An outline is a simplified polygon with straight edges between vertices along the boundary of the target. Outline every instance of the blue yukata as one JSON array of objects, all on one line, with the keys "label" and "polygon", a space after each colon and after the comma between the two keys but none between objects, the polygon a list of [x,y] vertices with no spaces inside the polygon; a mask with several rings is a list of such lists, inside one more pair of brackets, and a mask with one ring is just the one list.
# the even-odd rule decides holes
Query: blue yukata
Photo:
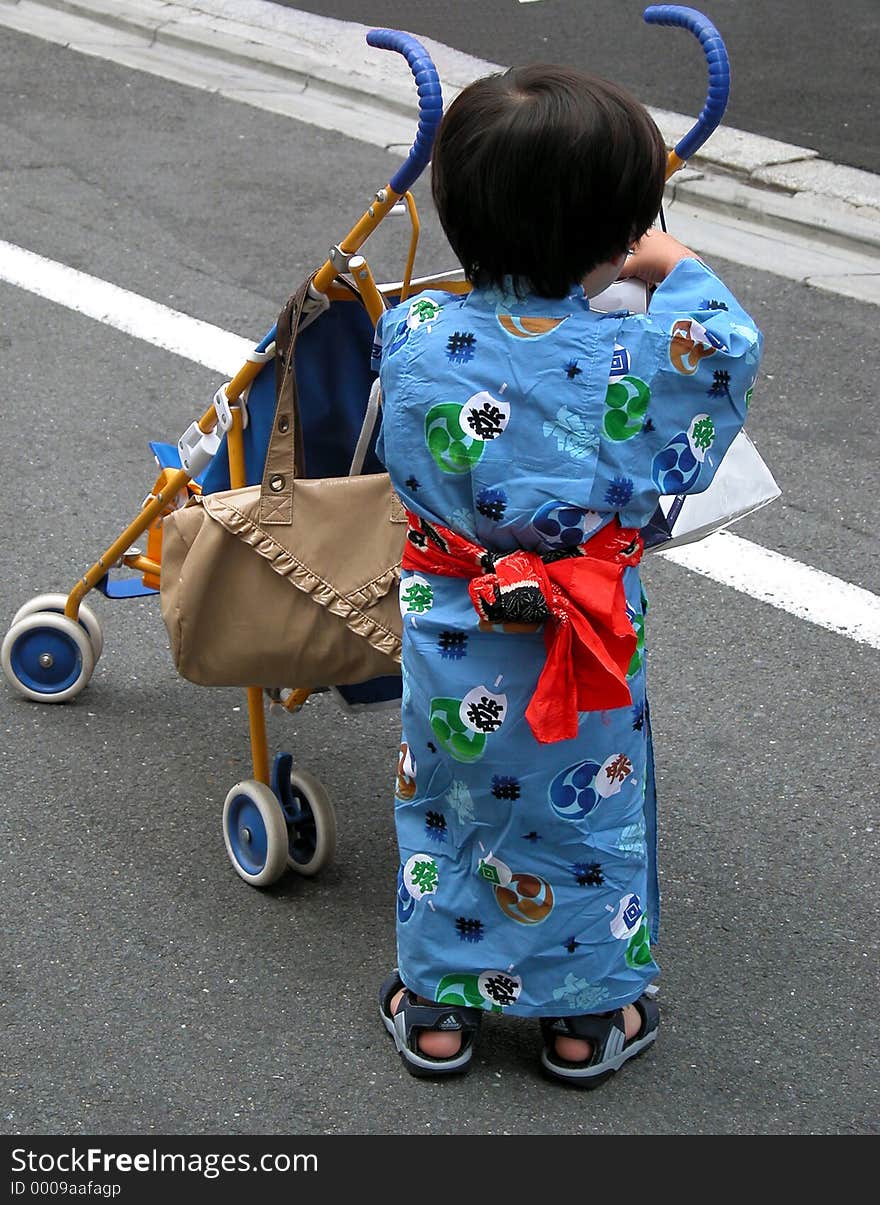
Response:
[{"label": "blue yukata", "polygon": [[[624,679],[631,699],[624,707],[578,709],[571,739],[538,741],[525,716],[547,657],[543,631],[482,626],[465,578],[404,569],[400,587],[403,634],[402,736],[394,807],[400,858],[396,904],[398,964],[405,985],[428,999],[518,1015],[555,1016],[611,1011],[637,999],[659,972],[650,947],[660,925],[653,764],[645,681],[645,598],[636,563],[622,569],[625,612],[636,638]],[[481,287],[463,295],[428,291],[385,312],[378,325],[374,364],[380,371],[383,405],[377,451],[408,511],[491,552],[571,553],[611,522],[638,529],[651,519],[659,496],[704,491],[744,421],[760,358],[762,335],[722,282],[701,261],[685,259],[654,292],[648,313],[597,312],[578,287],[560,301]]]}]

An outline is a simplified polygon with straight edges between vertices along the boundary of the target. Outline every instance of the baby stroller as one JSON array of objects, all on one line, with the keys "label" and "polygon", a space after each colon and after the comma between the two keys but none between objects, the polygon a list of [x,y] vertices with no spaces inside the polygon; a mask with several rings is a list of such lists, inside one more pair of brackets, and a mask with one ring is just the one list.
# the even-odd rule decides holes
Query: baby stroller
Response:
[{"label": "baby stroller", "polygon": [[[405,162],[313,276],[296,346],[295,364],[309,477],[335,477],[381,470],[373,445],[371,398],[376,401],[370,355],[374,326],[384,308],[427,288],[463,291],[468,287],[460,272],[412,280],[420,225],[410,187],[429,163],[432,141],[442,113],[442,96],[436,68],[420,43],[408,34],[376,29],[367,36],[369,45],[402,53],[413,73],[419,96],[419,130]],[[161,580],[163,519],[192,496],[260,482],[275,405],[275,330],[273,326],[232,380],[219,388],[210,406],[174,443],[151,443],[160,470],[140,512],[66,594],[40,594],[18,609],[2,645],[2,667],[11,686],[27,698],[43,703],[75,700],[88,683],[103,648],[101,626],[84,597],[96,589],[112,600],[158,593]],[[332,802],[316,777],[294,768],[292,754],[279,752],[270,763],[265,716],[267,703],[294,713],[311,693],[292,685],[286,689],[246,688],[253,776],[232,786],[223,807],[223,838],[234,869],[247,883],[263,887],[276,881],[288,868],[313,876],[334,856],[336,824]],[[719,122],[725,108],[729,78],[726,54],[718,32],[695,10],[666,5],[646,9],[648,23],[684,27],[698,37],[706,55],[709,73],[709,98],[693,129],[669,155],[669,176],[699,148]],[[411,236],[402,282],[379,286],[360,248],[391,210],[401,206],[410,214]],[[353,686],[328,685],[349,705],[371,705],[395,700],[400,694],[400,678],[390,675]],[[134,547],[143,538],[145,551]]]}]

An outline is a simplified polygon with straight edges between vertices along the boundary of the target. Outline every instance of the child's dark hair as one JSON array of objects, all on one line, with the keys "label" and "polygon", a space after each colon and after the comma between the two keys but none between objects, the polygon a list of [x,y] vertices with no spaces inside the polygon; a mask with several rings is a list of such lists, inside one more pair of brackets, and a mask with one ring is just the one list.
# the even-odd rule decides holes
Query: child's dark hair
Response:
[{"label": "child's dark hair", "polygon": [[479,79],[464,89],[445,112],[437,135],[432,156],[432,192],[443,229],[469,280],[476,285],[501,284],[511,275],[519,292],[530,289],[546,297],[562,297],[595,266],[618,257],[652,225],[661,207],[667,155],[662,135],[643,105],[624,89],[601,78],[561,65],[534,64]]}]

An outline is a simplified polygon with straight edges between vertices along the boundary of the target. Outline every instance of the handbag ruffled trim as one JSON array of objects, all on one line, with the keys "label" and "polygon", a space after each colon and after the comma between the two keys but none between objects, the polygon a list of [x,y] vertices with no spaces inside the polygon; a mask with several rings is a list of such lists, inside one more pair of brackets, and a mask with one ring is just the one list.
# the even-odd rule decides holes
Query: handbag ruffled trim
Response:
[{"label": "handbag ruffled trim", "polygon": [[295,587],[311,596],[315,602],[343,620],[349,628],[379,651],[397,662],[401,659],[402,638],[364,610],[373,606],[399,584],[401,565],[399,561],[354,591],[343,595],[234,506],[213,494],[198,497],[198,503],[231,534],[245,542],[259,555],[264,558],[275,572],[287,578]]}]

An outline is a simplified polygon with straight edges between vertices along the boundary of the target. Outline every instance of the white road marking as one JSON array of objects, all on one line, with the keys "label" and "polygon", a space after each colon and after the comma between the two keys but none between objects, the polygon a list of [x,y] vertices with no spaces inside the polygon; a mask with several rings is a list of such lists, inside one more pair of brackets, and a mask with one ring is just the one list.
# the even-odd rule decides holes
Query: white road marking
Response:
[{"label": "white road marking", "polygon": [[246,360],[256,343],[184,314],[112,284],[4,241],[0,240],[0,279],[25,290],[228,376],[234,375]]},{"label": "white road marking", "polygon": [[729,531],[722,531],[698,542],[658,554],[679,565],[817,625],[880,650],[880,596],[738,536]]},{"label": "white road marking", "polygon": [[[0,240],[0,281],[16,286],[142,340],[228,376],[233,376],[248,358],[254,342],[12,244]],[[880,596],[725,531],[683,548],[656,553],[679,565],[817,625],[871,647],[880,649]]]}]

